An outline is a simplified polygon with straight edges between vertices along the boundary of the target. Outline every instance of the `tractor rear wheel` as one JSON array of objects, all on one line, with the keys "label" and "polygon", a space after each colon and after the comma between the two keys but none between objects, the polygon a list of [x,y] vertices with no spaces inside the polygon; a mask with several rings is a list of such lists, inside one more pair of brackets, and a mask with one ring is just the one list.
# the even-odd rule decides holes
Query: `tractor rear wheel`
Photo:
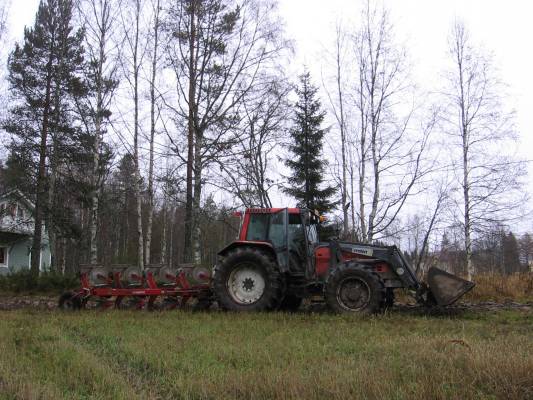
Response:
[{"label": "tractor rear wheel", "polygon": [[268,254],[258,249],[249,247],[243,247],[231,250],[215,268],[213,279],[213,287],[220,308],[232,311],[263,311],[277,309],[283,296],[283,283],[281,274],[277,265]]},{"label": "tractor rear wheel", "polygon": [[339,264],[335,269],[331,271],[325,286],[325,298],[326,302],[331,309],[338,313],[354,313],[373,314],[379,312],[384,302],[385,294],[385,288],[383,283],[377,274],[372,271],[371,267],[351,262]]}]

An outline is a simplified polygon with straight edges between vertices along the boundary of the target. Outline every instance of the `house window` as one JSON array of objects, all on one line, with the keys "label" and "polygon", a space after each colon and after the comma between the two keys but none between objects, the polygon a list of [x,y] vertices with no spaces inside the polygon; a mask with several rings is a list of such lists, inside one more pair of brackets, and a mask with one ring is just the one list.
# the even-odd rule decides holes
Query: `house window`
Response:
[{"label": "house window", "polygon": [[3,203],[1,204],[0,205],[0,218],[3,217],[6,213],[6,205],[7,204]]},{"label": "house window", "polygon": [[7,263],[7,248],[5,247],[0,247],[0,265],[6,265]]},{"label": "house window", "polygon": [[23,217],[24,219],[24,211],[20,204],[17,207],[17,217],[22,219]]}]

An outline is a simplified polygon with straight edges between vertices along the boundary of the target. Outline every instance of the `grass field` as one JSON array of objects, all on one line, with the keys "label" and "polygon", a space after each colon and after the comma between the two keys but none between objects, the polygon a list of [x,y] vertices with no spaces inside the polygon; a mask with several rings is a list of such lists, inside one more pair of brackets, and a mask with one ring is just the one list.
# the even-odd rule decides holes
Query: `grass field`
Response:
[{"label": "grass field", "polygon": [[71,314],[25,310],[0,312],[0,398],[57,399],[89,398],[108,399],[298,399],[374,398],[379,399],[498,399],[533,399],[533,314],[521,311],[471,312],[452,317],[432,317],[398,313],[373,317],[350,317],[325,314],[252,314],[169,312],[105,312],[89,311]]}]

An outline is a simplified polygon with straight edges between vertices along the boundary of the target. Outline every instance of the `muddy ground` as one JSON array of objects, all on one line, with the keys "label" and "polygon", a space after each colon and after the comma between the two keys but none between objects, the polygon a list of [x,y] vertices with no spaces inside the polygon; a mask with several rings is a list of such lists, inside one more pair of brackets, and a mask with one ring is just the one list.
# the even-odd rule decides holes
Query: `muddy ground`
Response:
[{"label": "muddy ground", "polygon": [[[486,301],[477,303],[461,302],[445,308],[433,309],[428,309],[422,306],[411,304],[396,303],[391,312],[414,314],[437,315],[453,315],[460,314],[466,311],[487,311],[510,310],[519,310],[529,312],[533,312],[533,301],[521,303],[510,301],[498,302]],[[0,297],[0,310],[16,310],[23,309],[46,310],[53,310],[57,309],[58,295],[10,295],[2,294]],[[322,312],[326,311],[325,303],[310,303],[302,305],[301,310],[304,312]],[[216,310],[216,304],[211,308]]]}]

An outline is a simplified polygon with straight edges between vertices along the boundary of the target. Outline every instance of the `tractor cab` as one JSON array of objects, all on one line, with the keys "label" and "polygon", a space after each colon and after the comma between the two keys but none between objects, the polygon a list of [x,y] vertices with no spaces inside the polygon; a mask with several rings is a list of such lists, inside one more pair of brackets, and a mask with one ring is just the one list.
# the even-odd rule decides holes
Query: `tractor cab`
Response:
[{"label": "tractor cab", "polygon": [[306,209],[294,208],[269,208],[267,209],[248,209],[242,217],[238,240],[241,244],[246,242],[252,245],[270,248],[282,271],[295,275],[299,275],[311,280],[315,274],[314,250],[318,245],[318,235],[317,226],[320,221],[318,213]]}]

